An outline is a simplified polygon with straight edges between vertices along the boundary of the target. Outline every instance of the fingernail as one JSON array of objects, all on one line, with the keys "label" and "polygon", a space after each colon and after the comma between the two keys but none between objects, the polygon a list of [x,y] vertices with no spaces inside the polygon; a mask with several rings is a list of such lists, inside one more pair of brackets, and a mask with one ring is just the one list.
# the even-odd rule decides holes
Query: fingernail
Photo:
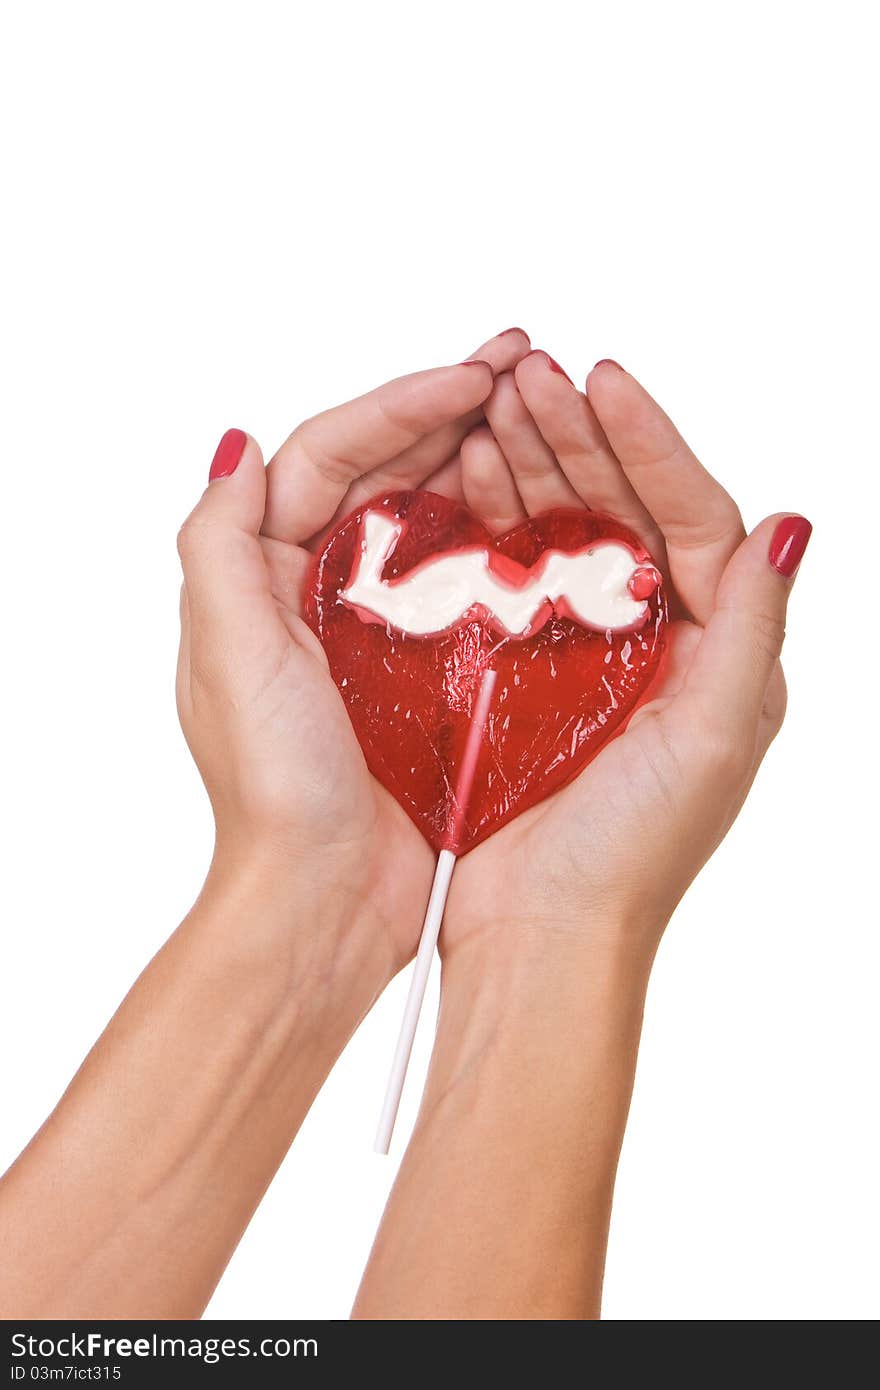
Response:
[{"label": "fingernail", "polygon": [[570,384],[575,385],[568,374],[557,361],[548,354],[546,354],[548,363],[551,370],[558,374],[562,375]]},{"label": "fingernail", "polygon": [[594,364],[593,370],[603,366],[610,366],[622,372],[625,370],[618,362],[613,359],[608,358],[604,359],[601,359]]},{"label": "fingernail", "polygon": [[521,334],[530,345],[530,338],[527,332],[520,327],[515,326],[503,331],[497,336],[507,336],[514,333]]},{"label": "fingernail", "polygon": [[781,520],[775,528],[769,550],[769,559],[772,566],[785,578],[792,578],[796,572],[804,554],[812,532],[812,524],[800,515],[792,515]]},{"label": "fingernail", "polygon": [[239,429],[233,428],[226,431],[219,442],[212,461],[209,474],[209,481],[220,479],[231,475],[236,469],[242,456],[247,440],[247,434]]},{"label": "fingernail", "polygon": [[458,365],[463,365],[467,366],[474,365],[478,365],[489,368],[494,374],[494,370],[491,365],[491,364],[481,359],[475,359],[467,359]]}]

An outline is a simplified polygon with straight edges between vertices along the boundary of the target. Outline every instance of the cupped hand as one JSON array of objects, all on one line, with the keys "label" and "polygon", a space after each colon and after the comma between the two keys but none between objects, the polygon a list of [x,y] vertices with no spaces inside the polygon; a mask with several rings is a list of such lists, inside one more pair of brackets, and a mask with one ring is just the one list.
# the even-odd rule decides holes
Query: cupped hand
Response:
[{"label": "cupped hand", "polygon": [[787,694],[780,664],[788,596],[810,532],[809,522],[790,514],[771,515],[747,537],[737,505],[694,455],[670,420],[633,377],[611,361],[596,364],[582,394],[545,352],[531,352],[511,372],[499,373],[479,424],[462,444],[462,483],[467,503],[500,530],[547,508],[585,504],[618,517],[640,536],[664,574],[672,615],[668,655],[647,703],[568,787],[511,823],[463,859],[456,872],[443,936],[447,952],[465,938],[553,931],[602,931],[607,923],[653,948],[679,898],[731,826],[784,716]]},{"label": "cupped hand", "polygon": [[300,425],[265,468],[257,442],[239,431],[229,431],[218,450],[208,488],[180,531],[179,548],[183,566],[182,629],[177,685],[180,722],[209,794],[216,823],[215,872],[256,861],[277,874],[291,868],[314,888],[311,898],[321,916],[322,886],[329,885],[334,901],[333,920],[379,925],[389,944],[392,969],[404,963],[415,946],[431,877],[432,856],[427,844],[391,796],[370,775],[320,646],[302,618],[303,591],[313,550],[331,522],[380,490],[422,486],[460,497],[460,443],[479,418],[496,373],[512,370],[530,347],[522,331],[511,330],[484,344],[468,362],[405,376]]}]

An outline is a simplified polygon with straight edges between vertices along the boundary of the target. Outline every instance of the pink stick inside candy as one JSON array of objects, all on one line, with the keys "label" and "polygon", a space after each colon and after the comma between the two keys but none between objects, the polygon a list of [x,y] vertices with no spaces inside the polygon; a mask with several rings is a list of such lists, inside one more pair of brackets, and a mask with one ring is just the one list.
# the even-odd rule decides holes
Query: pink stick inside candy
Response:
[{"label": "pink stick inside candy", "polygon": [[479,753],[488,719],[497,672],[492,669],[486,669],[476,698],[454,796],[455,810],[449,833],[450,847],[456,852],[463,831],[466,812],[472,789]]}]

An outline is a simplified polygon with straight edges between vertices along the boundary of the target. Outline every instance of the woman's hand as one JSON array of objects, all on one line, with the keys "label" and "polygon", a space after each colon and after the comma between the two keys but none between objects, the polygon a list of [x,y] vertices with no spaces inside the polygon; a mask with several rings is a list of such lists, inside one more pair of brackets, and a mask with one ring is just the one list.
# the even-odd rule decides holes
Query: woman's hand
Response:
[{"label": "woman's hand", "polygon": [[653,948],[676,903],[729,828],[784,717],[786,695],[780,660],[789,591],[811,530],[804,518],[784,514],[768,517],[747,538],[736,503],[696,459],[674,426],[636,380],[611,361],[597,364],[582,395],[544,352],[532,352],[512,372],[499,375],[484,409],[487,420],[462,445],[462,484],[469,504],[500,528],[557,505],[584,505],[614,514],[639,534],[663,571],[673,615],[667,661],[650,700],[569,787],[506,827],[462,861],[454,880],[445,938],[447,950],[465,935],[569,930],[595,932],[608,924]]},{"label": "woman's hand", "polygon": [[320,645],[302,619],[302,594],[313,548],[332,520],[383,489],[423,486],[460,496],[459,445],[479,418],[496,372],[510,371],[528,350],[528,338],[513,329],[482,346],[470,362],[406,376],[300,425],[264,469],[258,445],[240,431],[230,431],[220,443],[207,491],[180,531],[179,546],[183,564],[182,633],[177,689],[181,725],[209,792],[216,822],[216,849],[212,876],[225,878],[239,866],[267,865],[274,875],[293,866],[299,887],[309,881],[317,898],[324,882],[333,884],[334,920],[382,928],[393,974],[413,950],[430,882],[431,851],[393,798],[370,776]]},{"label": "woman's hand", "polygon": [[512,368],[529,346],[523,334],[510,332],[479,350],[484,361],[407,377],[299,427],[265,470],[256,443],[237,430],[223,437],[207,492],[180,533],[185,576],[178,688],[182,724],[212,799],[217,828],[216,857],[199,901],[136,982],[52,1114],[0,1184],[0,1311],[11,1317],[196,1317],[200,1312],[331,1067],[367,1009],[413,945],[430,875],[430,853],[411,824],[370,778],[317,644],[299,616],[311,540],[339,509],[388,486],[460,487],[459,443],[476,421],[496,370]]},{"label": "woman's hand", "polygon": [[675,614],[667,666],[650,700],[569,787],[515,820],[462,859],[454,876],[441,942],[444,956],[439,1026],[421,1110],[364,1277],[354,1315],[369,1318],[565,1319],[598,1317],[614,1179],[634,1073],[646,983],[657,941],[671,910],[734,819],[785,710],[785,688],[778,660],[790,585],[810,532],[799,517],[772,516],[746,538],[739,512],[639,384],[611,362],[597,365],[583,396],[544,353],[533,353],[497,378],[481,424],[462,444],[462,485],[469,505],[504,530],[532,512],[585,503],[618,517],[639,534],[663,571]]}]

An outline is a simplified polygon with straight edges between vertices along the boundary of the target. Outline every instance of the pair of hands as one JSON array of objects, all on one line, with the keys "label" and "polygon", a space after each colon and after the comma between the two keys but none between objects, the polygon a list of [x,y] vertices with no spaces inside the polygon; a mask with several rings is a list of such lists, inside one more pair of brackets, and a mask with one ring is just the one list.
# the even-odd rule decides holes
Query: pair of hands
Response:
[{"label": "pair of hands", "polygon": [[211,797],[217,831],[213,876],[258,866],[274,873],[293,871],[320,899],[325,883],[340,901],[334,931],[382,935],[390,974],[403,965],[415,949],[433,867],[433,853],[393,798],[370,776],[319,644],[302,619],[302,591],[311,556],[330,524],[379,491],[420,486],[461,499],[499,531],[552,506],[587,506],[613,514],[639,534],[663,573],[673,613],[668,658],[649,701],[570,786],[510,824],[463,859],[456,872],[441,944],[444,949],[508,950],[541,927],[583,935],[610,932],[653,949],[674,906],[733,821],[785,712],[785,687],[779,662],[790,581],[810,530],[800,517],[770,516],[747,539],[738,507],[698,461],[667,417],[634,378],[610,361],[596,365],[583,393],[518,329],[486,342],[467,363],[405,376],[300,425],[265,468],[257,442],[234,431],[225,441],[208,488],[179,533],[184,579],[178,701],[183,730]]}]

